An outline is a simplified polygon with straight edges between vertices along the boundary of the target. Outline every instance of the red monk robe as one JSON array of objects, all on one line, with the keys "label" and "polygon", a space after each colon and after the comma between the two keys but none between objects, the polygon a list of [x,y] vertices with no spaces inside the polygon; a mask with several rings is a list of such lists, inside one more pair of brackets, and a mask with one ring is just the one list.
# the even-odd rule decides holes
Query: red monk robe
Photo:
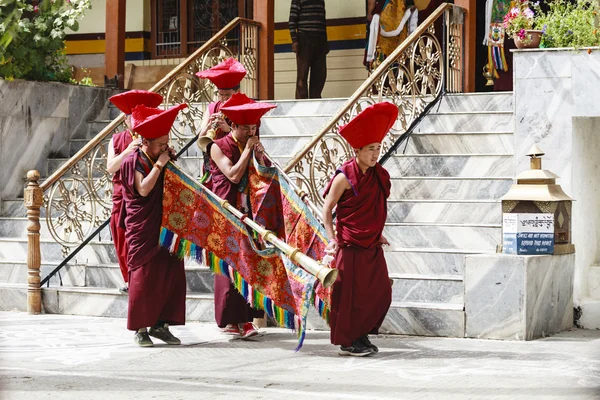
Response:
[{"label": "red monk robe", "polygon": [[[113,206],[110,219],[110,229],[115,247],[119,265],[124,281],[128,283],[127,246],[125,242],[125,229],[119,226],[119,222],[125,206],[123,201],[121,177],[121,172],[119,168],[112,176],[113,188],[113,197],[112,195]],[[129,145],[133,140],[130,132],[127,130],[113,135],[112,140],[115,157],[122,153]]]},{"label": "red monk robe", "polygon": [[[336,173],[343,173],[352,187],[344,192],[337,204],[337,233],[338,249],[334,263],[339,272],[338,279],[333,286],[330,322],[332,344],[348,347],[356,340],[366,334],[376,334],[386,315],[391,303],[391,290],[386,262],[380,241],[387,215],[387,200],[391,186],[389,174],[379,163],[370,168],[363,174],[355,159],[344,163]],[[325,197],[331,186],[333,178],[325,191]]]},{"label": "red monk robe", "polygon": [[171,325],[185,325],[185,309],[186,281],[183,261],[169,254],[168,250],[158,246],[160,228],[162,217],[162,206],[164,171],[160,176],[154,187],[146,197],[141,196],[134,187],[135,171],[139,171],[146,177],[152,169],[152,162],[137,148],[121,165],[121,172],[126,214],[124,223],[128,248],[129,286],[128,330],[135,330],[151,326],[163,321]]},{"label": "red monk robe", "polygon": [[[264,312],[250,307],[245,300],[234,287],[229,278],[221,275],[214,275],[214,282],[215,319],[218,326],[223,328],[231,324],[235,325],[241,323],[252,322],[254,318],[263,318]],[[212,159],[210,161],[210,170],[212,177],[212,191],[218,196],[225,199],[239,210],[249,210],[249,205],[240,203],[238,193],[239,185],[232,182],[228,179],[218,167]],[[217,145],[226,157],[230,159],[233,164],[237,163],[241,156],[241,152],[237,144],[230,133],[228,135],[214,142],[211,146]],[[210,145],[207,152],[210,154]]]}]

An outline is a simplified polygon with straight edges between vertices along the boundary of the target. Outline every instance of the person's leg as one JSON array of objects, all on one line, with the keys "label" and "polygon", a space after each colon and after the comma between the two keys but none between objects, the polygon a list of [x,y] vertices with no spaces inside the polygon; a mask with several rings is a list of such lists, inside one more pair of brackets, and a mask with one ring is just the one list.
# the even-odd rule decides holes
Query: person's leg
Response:
[{"label": "person's leg", "polygon": [[305,35],[298,35],[299,50],[296,55],[297,61],[297,76],[295,98],[298,99],[308,99],[308,77],[310,65],[310,52],[309,41]]},{"label": "person's leg", "polygon": [[326,37],[321,38],[313,37],[311,39],[313,43],[313,52],[310,67],[310,77],[309,98],[314,99],[322,98],[322,91],[326,82],[327,72],[326,57],[329,51],[329,49]]}]

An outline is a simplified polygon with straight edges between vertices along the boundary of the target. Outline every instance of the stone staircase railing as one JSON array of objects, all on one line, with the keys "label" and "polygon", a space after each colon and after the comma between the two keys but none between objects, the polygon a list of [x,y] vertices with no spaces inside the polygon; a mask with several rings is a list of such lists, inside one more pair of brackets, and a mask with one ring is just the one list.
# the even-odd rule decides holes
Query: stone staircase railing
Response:
[{"label": "stone staircase railing", "polygon": [[[318,205],[324,204],[321,194],[336,169],[353,156],[353,150],[337,133],[340,127],[348,122],[365,108],[378,102],[389,101],[398,106],[399,110],[398,120],[383,143],[383,154],[387,154],[421,117],[429,106],[444,93],[462,93],[463,77],[462,71],[463,53],[463,21],[464,9],[444,2],[372,72],[370,76],[355,92],[338,112],[286,166],[284,170],[290,177],[294,178],[302,190],[306,191],[313,202]],[[442,45],[436,36],[435,25],[441,20],[443,27],[443,36]]]},{"label": "stone staircase railing", "polygon": [[[124,129],[124,117],[122,113],[40,185],[40,173],[32,170],[27,175],[28,184],[25,190],[24,199],[28,217],[28,312],[41,313],[40,277],[39,273],[41,261],[40,246],[40,207],[46,207],[46,226],[54,240],[61,245],[66,259],[73,248],[80,248],[85,241],[92,237],[110,216],[112,205],[112,183],[110,175],[106,170],[107,147],[112,135]],[[196,77],[195,72],[209,68],[229,57],[237,58],[245,67],[248,72],[240,89],[250,97],[258,97],[258,31],[260,24],[251,20],[237,18],[232,21],[149,90],[163,94],[164,101],[161,107],[167,108],[174,104],[185,103],[195,105],[180,112],[179,123],[173,126],[171,136],[175,149],[180,150],[197,136],[198,125],[207,104],[212,101],[214,86],[209,82]],[[59,267],[67,262],[63,261]]]}]

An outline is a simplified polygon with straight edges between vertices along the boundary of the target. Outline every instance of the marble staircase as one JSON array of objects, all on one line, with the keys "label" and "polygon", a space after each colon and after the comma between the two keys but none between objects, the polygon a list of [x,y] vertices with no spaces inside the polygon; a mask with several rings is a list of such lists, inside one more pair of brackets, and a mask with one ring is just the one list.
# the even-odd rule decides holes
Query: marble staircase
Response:
[{"label": "marble staircase", "polygon": [[[393,156],[385,165],[393,179],[385,233],[392,245],[386,251],[390,276],[394,280],[393,303],[382,330],[389,333],[464,337],[464,296],[463,275],[465,254],[492,252],[500,241],[500,206],[497,199],[508,190],[514,176],[512,138],[513,125],[512,94],[490,95],[448,95],[422,121],[406,145],[406,153]],[[110,237],[107,231],[102,233],[77,255],[73,262],[51,280],[51,285],[43,291],[45,312],[86,315],[125,317],[128,298],[117,291],[123,284]],[[262,119],[261,138],[268,152],[283,166],[321,128],[343,103],[344,99],[315,101],[277,101],[278,108]],[[5,202],[0,220],[0,309],[23,309],[26,304],[26,221],[21,199]],[[188,281],[187,316],[189,320],[213,321],[212,277],[207,268],[193,263],[186,263],[186,274]],[[48,233],[42,231],[42,277],[63,259],[60,246],[53,241]],[[199,173],[202,159],[193,145],[180,161],[183,168],[196,177]],[[69,154],[73,154],[85,143],[86,137],[70,142]],[[323,322],[313,314],[309,322],[312,327],[323,328]],[[65,160],[49,159],[48,173]],[[102,121],[94,123],[101,129]]]}]

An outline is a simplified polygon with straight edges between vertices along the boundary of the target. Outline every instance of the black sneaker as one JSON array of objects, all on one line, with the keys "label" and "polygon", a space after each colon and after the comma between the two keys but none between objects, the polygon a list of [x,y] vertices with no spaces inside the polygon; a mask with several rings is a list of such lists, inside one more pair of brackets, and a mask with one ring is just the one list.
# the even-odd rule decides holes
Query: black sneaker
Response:
[{"label": "black sneaker", "polygon": [[170,345],[180,345],[181,343],[180,339],[176,338],[169,330],[169,326],[166,322],[162,327],[151,327],[148,332],[150,336],[157,338]]},{"label": "black sneaker", "polygon": [[361,340],[357,340],[352,343],[352,345],[348,347],[341,346],[338,354],[342,356],[355,356],[359,357],[366,356],[373,354],[373,350],[364,346],[360,341]]},{"label": "black sneaker", "polygon": [[363,335],[359,340],[362,345],[374,351],[372,352],[375,354],[379,353],[378,352],[378,347],[376,346],[369,340],[368,335]]},{"label": "black sneaker", "polygon": [[149,336],[147,331],[145,330],[143,331],[137,331],[134,336],[134,342],[139,345],[137,346],[144,347],[153,347],[153,343]]},{"label": "black sneaker", "polygon": [[128,286],[124,286],[124,287],[119,288],[119,292],[121,292],[123,294],[128,294]]}]

